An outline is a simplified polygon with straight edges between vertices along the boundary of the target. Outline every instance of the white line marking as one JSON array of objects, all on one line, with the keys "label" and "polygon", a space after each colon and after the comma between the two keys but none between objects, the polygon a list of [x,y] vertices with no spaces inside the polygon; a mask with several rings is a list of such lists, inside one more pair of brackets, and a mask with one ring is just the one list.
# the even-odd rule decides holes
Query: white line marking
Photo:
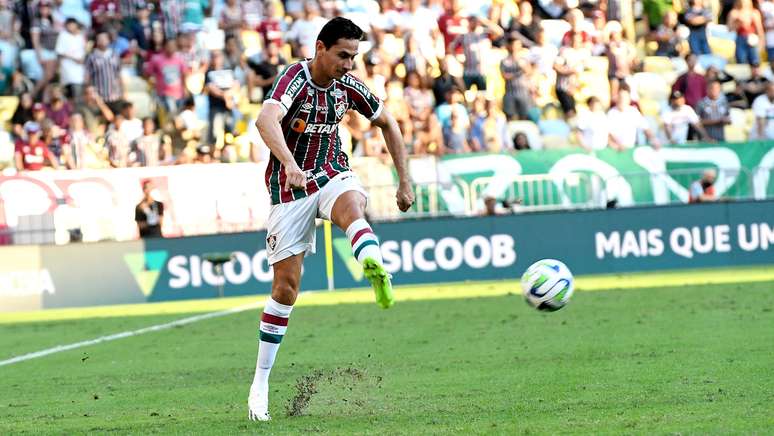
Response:
[{"label": "white line marking", "polygon": [[257,302],[221,311],[207,313],[189,317],[166,323],[151,326],[131,331],[127,331],[66,345],[61,345],[39,351],[18,356],[5,360],[0,361],[0,366],[4,366],[53,354],[88,346],[125,338],[185,325],[213,318],[225,316],[258,308],[263,306],[264,302]]}]

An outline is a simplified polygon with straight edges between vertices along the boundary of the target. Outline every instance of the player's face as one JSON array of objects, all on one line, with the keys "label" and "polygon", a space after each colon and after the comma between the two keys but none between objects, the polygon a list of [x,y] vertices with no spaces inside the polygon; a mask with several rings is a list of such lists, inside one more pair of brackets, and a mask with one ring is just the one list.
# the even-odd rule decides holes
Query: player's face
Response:
[{"label": "player's face", "polygon": [[321,64],[328,75],[333,78],[339,79],[354,68],[354,59],[358,52],[359,41],[355,39],[339,39],[334,45],[327,49],[324,46],[321,42],[318,42],[318,51],[321,56]]}]

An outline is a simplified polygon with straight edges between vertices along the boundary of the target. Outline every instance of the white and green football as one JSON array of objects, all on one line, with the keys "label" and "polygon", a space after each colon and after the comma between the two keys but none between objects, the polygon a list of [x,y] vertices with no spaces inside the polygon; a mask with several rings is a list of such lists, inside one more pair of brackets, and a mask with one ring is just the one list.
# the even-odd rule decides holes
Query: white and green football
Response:
[{"label": "white and green football", "polygon": [[556,311],[565,306],[570,299],[574,291],[574,279],[571,272],[563,262],[553,259],[543,259],[532,264],[524,273],[521,278],[523,293],[528,304],[541,311]]}]

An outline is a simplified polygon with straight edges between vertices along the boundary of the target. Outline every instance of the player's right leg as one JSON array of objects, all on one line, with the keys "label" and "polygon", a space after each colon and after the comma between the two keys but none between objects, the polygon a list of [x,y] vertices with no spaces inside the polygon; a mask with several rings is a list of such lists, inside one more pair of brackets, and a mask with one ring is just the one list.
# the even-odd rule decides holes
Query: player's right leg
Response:
[{"label": "player's right leg", "polygon": [[259,330],[259,348],[255,374],[248,398],[249,419],[265,421],[270,419],[268,409],[269,375],[277,354],[279,347],[287,328],[288,320],[299,291],[302,264],[304,255],[313,253],[315,244],[315,217],[317,213],[317,195],[314,195],[288,203],[273,205],[267,221],[267,246],[268,262],[273,268],[272,294],[267,300],[261,319]]},{"label": "player's right leg", "polygon": [[271,296],[267,301],[261,318],[259,335],[260,339],[255,374],[248,398],[249,418],[253,420],[265,421],[270,419],[268,408],[269,375],[288,324],[288,320],[299,291],[301,270],[304,254],[300,253],[273,264],[274,276]]}]

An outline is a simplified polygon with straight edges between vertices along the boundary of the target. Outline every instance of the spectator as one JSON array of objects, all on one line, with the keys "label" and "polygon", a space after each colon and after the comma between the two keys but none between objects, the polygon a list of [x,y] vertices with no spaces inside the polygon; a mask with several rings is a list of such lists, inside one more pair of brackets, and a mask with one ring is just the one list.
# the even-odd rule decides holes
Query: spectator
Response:
[{"label": "spectator", "polygon": [[108,31],[101,31],[96,35],[95,46],[92,51],[86,59],[85,67],[86,71],[86,85],[93,85],[101,98],[114,114],[119,112],[124,93],[123,84],[120,77],[121,63],[117,54],[110,49],[110,37]]},{"label": "spectator", "polygon": [[575,126],[578,142],[585,151],[603,150],[608,147],[609,134],[610,127],[608,123],[608,118],[605,112],[602,104],[598,97],[592,96],[587,101],[588,110],[580,112]]},{"label": "spectator", "polygon": [[182,58],[177,52],[177,42],[173,39],[167,39],[164,44],[164,52],[153,57],[145,66],[145,71],[155,85],[156,97],[159,104],[172,118],[178,111],[185,96],[185,90],[184,85],[188,70]]},{"label": "spectator", "polygon": [[287,60],[280,54],[278,45],[274,41],[269,41],[266,47],[265,54],[260,62],[248,61],[248,65],[251,69],[248,73],[248,82],[250,87],[257,86],[262,89],[262,96],[268,96],[270,90],[274,81],[282,68],[287,64]]},{"label": "spectator", "polygon": [[660,143],[653,132],[650,129],[646,120],[637,108],[631,104],[631,99],[629,90],[622,87],[619,91],[615,106],[610,108],[607,115],[607,123],[609,127],[609,143],[610,147],[618,151],[633,148],[637,142],[638,131],[643,130],[651,146],[655,148],[660,148]]},{"label": "spectator", "polygon": [[13,134],[17,139],[24,136],[24,124],[28,121],[32,121],[32,115],[33,99],[31,93],[27,92],[20,95],[19,99],[19,103],[11,119],[12,129]]},{"label": "spectator", "polygon": [[152,14],[153,4],[149,2],[143,5],[138,5],[134,14],[128,17],[128,22],[126,28],[126,34],[130,40],[135,42],[139,50],[140,54],[143,58],[147,58],[147,52],[151,49],[151,45],[154,31],[157,27],[160,35],[163,40],[163,32],[160,24]]},{"label": "spectator", "polygon": [[608,43],[606,47],[606,55],[608,59],[608,78],[610,86],[610,96],[616,96],[620,87],[631,75],[637,63],[637,55],[636,48],[623,38],[623,30],[619,22],[613,21],[609,21],[605,27]]},{"label": "spectator", "polygon": [[689,128],[695,129],[700,135],[702,139],[709,140],[711,139],[701,124],[699,118],[694,109],[685,104],[685,99],[680,91],[674,91],[670,97],[670,104],[662,114],[662,121],[664,125],[668,141],[672,144],[684,144],[688,139]]},{"label": "spectator", "polygon": [[148,117],[142,120],[142,126],[143,130],[142,135],[135,142],[135,147],[137,155],[137,161],[140,166],[158,166],[161,162],[161,139],[156,131],[156,126],[153,118]]},{"label": "spectator", "polygon": [[69,135],[70,139],[69,142],[64,144],[62,152],[65,165],[67,169],[99,168],[104,167],[103,163],[105,158],[103,149],[98,145],[93,135],[85,127],[83,116],[79,113],[74,113],[71,118]]},{"label": "spectator", "polygon": [[681,6],[679,0],[642,0],[643,16],[645,18],[650,30],[653,31],[657,29],[662,23],[666,15],[671,11],[679,10]]},{"label": "spectator", "polygon": [[693,54],[702,55],[711,54],[711,50],[707,38],[707,25],[714,19],[711,11],[707,6],[705,0],[690,0],[688,9],[686,10],[684,18],[690,32],[688,39],[690,49]]},{"label": "spectator", "polygon": [[440,75],[433,80],[432,89],[436,106],[437,105],[441,105],[445,100],[448,92],[455,88],[464,89],[464,86],[459,77],[452,76],[449,71],[449,64],[451,56],[448,56],[441,59],[440,64]]},{"label": "spectator", "polygon": [[683,44],[683,40],[678,31],[678,18],[677,14],[674,10],[670,10],[663,16],[663,23],[654,31],[649,36],[650,40],[657,42],[657,47],[655,53],[656,56],[678,57],[685,53],[685,48]]},{"label": "spectator", "polygon": [[135,218],[138,228],[138,232],[141,238],[159,238],[163,236],[162,232],[164,212],[164,204],[154,199],[152,194],[154,187],[151,181],[147,180],[142,183],[143,199],[135,208]]},{"label": "spectator", "polygon": [[244,10],[240,1],[241,0],[226,0],[225,4],[221,10],[219,22],[219,28],[223,30],[226,36],[238,36],[245,24],[245,17]]},{"label": "spectator", "polygon": [[31,68],[29,76],[37,82],[34,90],[33,95],[37,95],[42,91],[55,75],[57,63],[56,46],[58,36],[62,28],[62,23],[58,22],[53,15],[50,0],[41,0],[38,4],[39,9],[37,18],[33,21],[33,25],[30,29],[30,34],[33,50],[34,48],[36,58],[28,64]]},{"label": "spectator", "polygon": [[771,140],[774,139],[774,82],[767,84],[765,94],[760,95],[753,101],[752,110],[756,119],[756,132],[758,138]]},{"label": "spectator", "polygon": [[465,124],[469,119],[468,110],[464,104],[464,99],[462,91],[460,88],[453,88],[447,92],[443,103],[436,107],[435,113],[442,128],[450,125],[451,113],[457,113],[458,119]]},{"label": "spectator", "polygon": [[462,14],[462,4],[461,0],[451,0],[449,7],[438,19],[438,28],[442,35],[447,54],[462,54],[462,47],[458,45],[456,53],[448,49],[453,40],[459,36],[465,34],[468,30],[467,25],[467,19]]},{"label": "spectator", "polygon": [[46,146],[41,139],[40,128],[39,124],[31,121],[24,124],[26,138],[17,140],[15,150],[16,168],[20,171],[36,171],[44,168],[46,163],[54,169],[58,169],[58,164],[56,158]]},{"label": "spectator", "polygon": [[304,4],[304,18],[295,21],[285,35],[286,40],[291,44],[295,56],[302,58],[310,58],[314,56],[314,46],[318,35],[327,20],[320,15],[319,6],[314,1],[306,1]]},{"label": "spectator", "polygon": [[578,76],[585,68],[585,63],[590,57],[590,53],[588,45],[583,43],[583,34],[579,32],[572,33],[572,42],[570,46],[564,46],[561,48],[554,67],[557,75],[556,82],[556,94],[562,109],[567,119],[573,118],[576,113],[575,101],[574,94],[579,91],[580,84]]},{"label": "spectator", "polygon": [[68,129],[70,117],[73,112],[73,105],[67,100],[59,86],[51,87],[51,100],[49,105],[45,109],[47,118],[51,119],[56,125],[63,129]]},{"label": "spectator", "polygon": [[[591,50],[592,41],[591,36],[584,28],[586,24],[582,11],[579,9],[572,9],[566,13],[565,19],[571,26],[570,30],[563,35],[561,42],[561,47],[569,47],[574,45],[578,45],[578,48],[585,48]],[[580,43],[576,42],[578,36],[580,39]]]},{"label": "spectator", "polygon": [[[449,44],[449,51],[454,52],[458,45],[462,47],[464,54],[464,64],[463,81],[467,90],[474,85],[480,90],[486,90],[486,80],[483,72],[482,59],[486,56],[491,37],[498,37],[502,35],[502,30],[495,24],[481,17],[471,15],[468,19],[468,32],[458,36]],[[483,24],[486,28],[486,32],[479,30],[479,23]]]},{"label": "spectator", "polygon": [[282,21],[277,17],[276,10],[276,2],[271,0],[266,2],[264,16],[256,30],[261,34],[264,46],[266,48],[271,41],[279,48],[283,43],[282,26]]},{"label": "spectator", "polygon": [[426,57],[422,53],[417,39],[412,36],[414,35],[409,35],[406,41],[406,49],[404,55],[400,61],[405,68],[407,74],[414,72],[418,73],[424,79],[428,73],[428,62]]},{"label": "spectator", "polygon": [[57,168],[65,163],[63,155],[64,149],[70,141],[67,131],[60,128],[50,119],[46,119],[40,124],[41,132],[41,139],[45,146],[50,151],[57,163]]},{"label": "spectator", "polygon": [[517,18],[512,21],[506,33],[509,38],[519,39],[524,47],[530,47],[537,42],[537,34],[540,29],[540,21],[538,16],[533,12],[532,4],[528,1],[522,1],[519,5],[519,14]]},{"label": "spectator", "polygon": [[104,134],[104,127],[108,122],[112,122],[114,118],[114,113],[102,99],[93,85],[89,85],[84,88],[84,97],[83,101],[76,109],[83,117],[86,128],[94,134]]},{"label": "spectator", "polygon": [[85,71],[84,64],[86,57],[86,39],[83,34],[81,24],[73,18],[68,18],[65,24],[66,31],[59,33],[56,44],[56,53],[59,57],[60,73],[60,85],[65,88],[69,97],[77,99],[81,98],[85,77]]},{"label": "spectator", "polygon": [[469,122],[466,116],[464,118],[460,112],[452,110],[450,113],[450,117],[448,122],[443,128],[443,135],[445,147],[444,151],[448,154],[455,154],[469,152],[471,149],[468,142],[468,130]]},{"label": "spectator", "polygon": [[517,132],[514,136],[513,141],[515,151],[516,150],[528,150],[531,148],[529,144],[529,139],[525,133],[521,132]]},{"label": "spectator", "polygon": [[133,153],[130,143],[122,130],[122,125],[124,118],[121,113],[115,115],[113,122],[105,136],[105,147],[107,148],[109,164],[114,168],[127,168],[133,166],[136,162],[136,153]]},{"label": "spectator", "polygon": [[695,181],[690,185],[689,192],[689,203],[694,203],[713,202],[717,200],[714,185],[716,178],[716,171],[713,169],[705,170],[700,180]]},{"label": "spectator", "polygon": [[[443,36],[438,27],[438,18],[430,8],[422,5],[422,0],[408,0],[408,7],[403,13],[400,23],[402,30],[406,34],[409,41],[413,41],[418,51],[424,59],[434,59],[440,56],[436,49],[436,41]],[[420,71],[420,75],[425,75],[425,71]]]},{"label": "spectator", "polygon": [[[749,104],[755,100],[759,96],[766,92],[769,81],[764,75],[762,69],[759,65],[753,65],[751,69],[751,77],[746,80],[737,81],[737,83],[746,100]],[[750,106],[745,106],[746,108]]]},{"label": "spectator", "polygon": [[702,124],[710,138],[715,141],[721,142],[725,141],[724,127],[731,122],[729,114],[729,106],[727,101],[721,90],[721,85],[719,81],[713,79],[708,85],[707,96],[698,103],[696,112],[702,121]]},{"label": "spectator", "polygon": [[235,78],[234,71],[225,67],[223,53],[219,51],[214,51],[212,57],[211,70],[207,72],[205,82],[206,90],[208,95],[209,107],[208,140],[208,144],[215,144],[218,137],[222,137],[224,132],[230,133],[233,132],[234,124],[233,110],[236,106],[239,89],[239,85]]},{"label": "spectator", "polygon": [[774,65],[774,0],[762,0],[759,4],[762,20],[762,25],[764,29],[764,34],[767,57],[771,65]]},{"label": "spectator", "polygon": [[408,105],[409,119],[412,124],[412,130],[414,134],[413,149],[411,151],[415,154],[423,154],[432,153],[439,150],[439,147],[442,142],[442,137],[439,124],[433,112],[434,106],[434,101],[432,92],[428,89],[427,84],[417,72],[411,72],[404,78],[403,96]]},{"label": "spectator", "polygon": [[181,18],[181,23],[180,30],[185,33],[202,31],[202,29],[205,16],[204,13],[209,6],[209,0],[181,0],[182,7]]},{"label": "spectator", "polygon": [[706,96],[706,78],[696,71],[697,61],[697,56],[694,54],[688,54],[685,58],[688,68],[686,72],[679,76],[672,86],[672,92],[677,91],[681,92],[684,96],[687,104],[693,108],[700,100]]},{"label": "spectator", "polygon": [[122,133],[131,144],[142,136],[144,130],[143,125],[143,121],[136,117],[135,109],[133,104],[129,102],[125,102],[122,106],[121,110],[121,114],[123,117],[121,128]]},{"label": "spectator", "polygon": [[764,36],[764,31],[760,12],[753,5],[752,0],[736,0],[733,7],[728,16],[727,23],[729,30],[736,32],[736,39],[735,58],[737,63],[744,64],[758,65],[760,61],[759,49],[761,41],[765,41]]},{"label": "spectator", "polygon": [[243,55],[237,36],[233,35],[230,35],[225,38],[224,59],[224,65],[229,69],[233,70],[236,80],[242,85],[246,83],[246,60]]},{"label": "spectator", "polygon": [[93,27],[96,32],[102,32],[108,27],[112,26],[114,22],[120,19],[120,6],[118,0],[92,0],[89,7],[90,9]]},{"label": "spectator", "polygon": [[531,67],[524,62],[524,58],[519,55],[522,49],[521,40],[516,38],[509,38],[508,43],[508,55],[501,61],[500,70],[505,83],[505,92],[502,105],[505,115],[510,119],[519,119],[538,118],[533,112],[536,108],[530,92],[529,84],[524,70]]}]

